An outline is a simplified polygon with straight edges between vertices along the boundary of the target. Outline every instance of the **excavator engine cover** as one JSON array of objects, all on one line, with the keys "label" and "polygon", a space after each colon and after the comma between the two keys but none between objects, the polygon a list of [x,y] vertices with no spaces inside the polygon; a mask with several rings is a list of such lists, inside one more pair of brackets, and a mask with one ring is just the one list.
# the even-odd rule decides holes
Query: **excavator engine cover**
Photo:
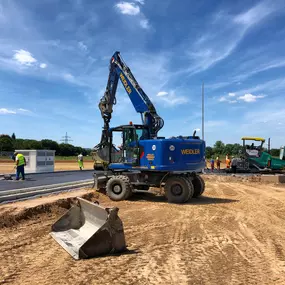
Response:
[{"label": "excavator engine cover", "polygon": [[75,259],[84,259],[107,254],[122,252],[126,250],[125,236],[122,222],[118,215],[119,210],[117,207],[111,208],[104,208],[99,205],[78,197],[78,205],[73,206],[58,220],[52,226],[51,236]]}]

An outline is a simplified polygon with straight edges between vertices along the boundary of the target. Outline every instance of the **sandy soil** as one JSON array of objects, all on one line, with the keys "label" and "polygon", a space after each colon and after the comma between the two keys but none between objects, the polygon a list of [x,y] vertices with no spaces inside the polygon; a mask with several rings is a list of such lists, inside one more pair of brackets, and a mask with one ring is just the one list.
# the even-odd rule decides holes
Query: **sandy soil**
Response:
[{"label": "sandy soil", "polygon": [[[63,161],[56,161],[55,164],[55,171],[70,170],[75,170],[79,169],[77,162]],[[14,167],[14,163],[12,162],[0,161],[0,174],[13,173],[15,172]],[[93,162],[91,161],[88,161],[84,162],[84,169],[93,169]]]},{"label": "sandy soil", "polygon": [[[70,170],[76,170],[78,169],[78,165],[77,162],[69,161],[56,161],[55,164],[55,171]],[[13,173],[15,172],[13,162],[5,161],[0,161],[0,174]],[[84,168],[87,169],[93,169],[93,162],[91,161],[85,161],[84,164]],[[221,164],[221,169],[226,167],[225,163],[223,161]],[[210,170],[210,164],[211,163],[207,162],[207,166]],[[216,170],[216,166],[215,164],[215,168]]]},{"label": "sandy soil", "polygon": [[[163,196],[136,194],[131,201],[112,202],[101,193],[99,199],[101,205],[108,206],[117,205],[120,209],[119,214],[124,224],[126,239],[130,253],[117,256],[109,256],[77,261],[73,260],[49,235],[50,226],[60,215],[66,211],[67,203],[59,202],[46,198],[40,202],[19,202],[2,209],[0,228],[0,284],[160,284],[285,284],[285,187],[271,184],[263,185],[258,182],[226,182],[225,178],[209,176],[206,180],[206,190],[204,196],[182,205],[168,204]],[[56,199],[65,197],[57,195]],[[6,227],[2,226],[6,220]],[[44,206],[38,205],[47,202]],[[35,208],[24,209],[31,206]]]}]

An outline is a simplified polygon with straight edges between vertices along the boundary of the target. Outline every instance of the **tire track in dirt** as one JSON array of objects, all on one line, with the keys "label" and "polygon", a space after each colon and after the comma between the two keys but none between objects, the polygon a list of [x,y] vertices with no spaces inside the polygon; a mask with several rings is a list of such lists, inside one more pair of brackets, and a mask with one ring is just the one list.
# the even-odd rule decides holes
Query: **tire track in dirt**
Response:
[{"label": "tire track in dirt", "polygon": [[189,204],[182,205],[168,204],[159,198],[130,201],[115,203],[102,199],[108,206],[117,205],[120,209],[119,214],[124,224],[126,239],[131,253],[119,255],[75,261],[49,236],[50,226],[59,217],[50,213],[30,220],[24,221],[12,227],[0,229],[0,251],[3,256],[0,262],[0,284],[77,284],[206,284],[285,284],[285,246],[283,242],[285,234],[285,219],[282,214],[285,209],[285,192],[280,192],[265,185],[220,182],[207,180],[207,189],[203,198],[191,200]]}]

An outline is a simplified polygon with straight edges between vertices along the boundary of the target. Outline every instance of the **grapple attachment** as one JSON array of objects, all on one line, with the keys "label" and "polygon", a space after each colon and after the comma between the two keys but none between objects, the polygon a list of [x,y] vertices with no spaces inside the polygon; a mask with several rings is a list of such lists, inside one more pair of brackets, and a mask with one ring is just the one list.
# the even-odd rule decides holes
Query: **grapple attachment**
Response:
[{"label": "grapple attachment", "polygon": [[122,252],[126,250],[125,238],[123,224],[118,215],[119,210],[117,207],[111,208],[104,208],[96,204],[81,198],[78,198],[78,205],[73,206],[57,221],[52,226],[51,236],[75,259],[84,259],[111,253]]}]

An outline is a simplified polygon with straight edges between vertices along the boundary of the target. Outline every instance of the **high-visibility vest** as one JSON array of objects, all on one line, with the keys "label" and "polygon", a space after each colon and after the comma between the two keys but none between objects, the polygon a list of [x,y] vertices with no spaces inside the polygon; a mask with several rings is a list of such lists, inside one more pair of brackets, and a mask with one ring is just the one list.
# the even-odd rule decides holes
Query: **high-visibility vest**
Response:
[{"label": "high-visibility vest", "polygon": [[18,166],[20,166],[25,164],[25,160],[23,155],[21,154],[17,154],[16,158],[18,158]]}]

